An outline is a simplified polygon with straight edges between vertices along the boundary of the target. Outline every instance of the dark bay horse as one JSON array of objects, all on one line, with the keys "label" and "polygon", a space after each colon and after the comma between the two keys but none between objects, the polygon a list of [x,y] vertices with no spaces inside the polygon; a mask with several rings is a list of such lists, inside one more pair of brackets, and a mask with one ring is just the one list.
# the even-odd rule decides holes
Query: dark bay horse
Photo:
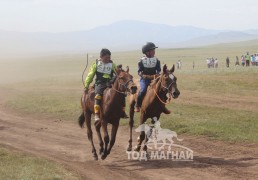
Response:
[{"label": "dark bay horse", "polygon": [[[163,71],[159,77],[153,80],[148,89],[142,103],[140,115],[140,125],[144,124],[148,118],[152,118],[152,123],[154,123],[153,118],[155,117],[159,119],[161,114],[164,110],[168,98],[167,95],[172,96],[175,100],[180,94],[180,93],[177,87],[177,79],[173,74],[175,68],[174,64],[173,67],[169,70],[168,70],[166,65],[163,66]],[[131,95],[130,98],[130,120],[129,124],[130,128],[130,132],[129,142],[127,150],[130,151],[132,150],[132,130],[134,123],[134,107],[136,100],[137,95]],[[138,143],[135,149],[137,151],[139,151],[141,147],[142,142],[145,138],[145,131],[141,131],[140,135],[138,138]],[[143,150],[147,151],[147,146],[144,146]],[[146,143],[148,141],[147,137],[146,139]]]},{"label": "dark bay horse", "polygon": [[[115,142],[117,132],[122,111],[122,99],[125,98],[125,93],[129,92],[132,94],[136,93],[137,89],[133,81],[133,77],[129,73],[129,69],[128,67],[126,71],[117,70],[117,77],[112,87],[113,88],[108,88],[104,91],[102,103],[100,113],[100,118],[101,120],[94,123],[96,131],[98,136],[100,147],[100,151],[101,159],[104,160],[110,152]],[[98,156],[95,149],[93,141],[93,135],[91,127],[91,116],[94,112],[94,99],[95,95],[93,87],[87,95],[83,95],[81,100],[81,104],[83,111],[79,119],[79,124],[82,128],[86,121],[87,133],[88,138],[91,143],[93,156],[95,160],[98,160]],[[108,123],[112,124],[111,139],[109,137],[108,131],[107,127]],[[104,134],[104,142],[103,142],[100,130],[101,126]]]}]

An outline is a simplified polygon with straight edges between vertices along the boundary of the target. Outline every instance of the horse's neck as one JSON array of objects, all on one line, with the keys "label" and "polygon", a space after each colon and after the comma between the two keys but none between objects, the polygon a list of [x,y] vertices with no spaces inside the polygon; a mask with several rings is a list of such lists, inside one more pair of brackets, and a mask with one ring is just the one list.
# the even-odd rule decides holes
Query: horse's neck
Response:
[{"label": "horse's neck", "polygon": [[159,96],[159,97],[163,97],[161,96],[165,95],[163,91],[160,89],[162,88],[161,85],[162,87],[161,83],[161,79],[159,79],[154,85],[153,87],[155,91]]},{"label": "horse's neck", "polygon": [[111,90],[111,95],[114,97],[112,98],[118,97],[122,97],[120,96],[124,93],[120,90],[120,88],[119,84],[118,79],[114,82],[114,84]]},{"label": "horse's neck", "polygon": [[154,96],[155,99],[159,99],[159,101],[157,102],[161,103],[160,100],[160,99],[163,101],[165,101],[166,97],[166,92],[162,91],[161,79],[160,79],[155,83],[154,88],[153,86],[155,93],[154,91],[155,95],[154,93],[155,98]]},{"label": "horse's neck", "polygon": [[[103,104],[103,109],[103,113],[108,114],[112,111],[113,112],[121,111],[120,110],[121,107],[122,109],[122,105],[120,106],[116,106],[119,104],[121,104],[122,100],[123,97],[121,93],[117,92],[118,88],[119,87],[118,82],[117,84],[115,80],[115,83],[114,83],[112,88],[107,89],[104,96],[106,97],[103,99],[103,103],[104,105],[105,103],[105,107]],[[117,108],[113,108],[114,106],[119,107]]]},{"label": "horse's neck", "polygon": [[119,83],[117,79],[116,80],[114,83],[113,88],[114,93],[116,90],[119,91],[120,91],[119,88]]}]

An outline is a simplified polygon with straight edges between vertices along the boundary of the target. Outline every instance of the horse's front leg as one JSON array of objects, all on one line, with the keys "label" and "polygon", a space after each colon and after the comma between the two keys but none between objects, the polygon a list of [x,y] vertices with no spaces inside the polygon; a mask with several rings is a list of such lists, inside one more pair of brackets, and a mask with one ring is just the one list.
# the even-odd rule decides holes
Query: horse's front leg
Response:
[{"label": "horse's front leg", "polygon": [[118,123],[117,123],[113,125],[112,124],[111,137],[109,147],[107,153],[107,155],[111,153],[110,152],[115,142],[116,138],[116,136],[119,125],[119,120],[114,122],[118,122]]},{"label": "horse's front leg", "polygon": [[149,131],[147,133],[145,138],[145,142],[143,148],[144,152],[145,150],[147,155],[147,146],[150,141],[148,140],[150,140],[152,135],[153,135],[153,127],[151,127]]},{"label": "horse's front leg", "polygon": [[138,151],[139,152],[141,148],[141,145],[143,141],[145,138],[145,131],[141,131],[140,136],[139,135],[137,139],[138,143],[134,149],[134,151]]},{"label": "horse's front leg", "polygon": [[129,129],[129,137],[127,151],[132,151],[132,131],[134,124],[134,110],[135,102],[134,102],[130,104],[130,114]]},{"label": "horse's front leg", "polygon": [[99,141],[100,148],[99,153],[101,155],[103,153],[104,149],[103,145],[104,147],[104,142],[103,142],[100,130],[101,126],[101,121],[97,122],[99,123],[95,123],[95,127]]},{"label": "horse's front leg", "polygon": [[108,148],[109,140],[110,142],[109,138],[107,126],[107,123],[104,119],[102,122],[102,126],[104,137],[104,150],[101,156],[102,161],[103,160],[107,157]]},{"label": "horse's front leg", "polygon": [[142,111],[140,117],[140,126],[144,127],[143,128],[141,131],[140,136],[138,136],[137,141],[138,139],[138,143],[137,145],[134,149],[134,151],[138,151],[139,153],[141,146],[141,145],[143,141],[145,138],[145,126],[144,124],[147,119],[144,115]]},{"label": "horse's front leg", "polygon": [[92,149],[92,153],[95,160],[98,160],[98,155],[97,155],[95,147],[93,141],[93,135],[91,127],[91,115],[88,111],[87,113],[85,112],[84,111],[85,120],[87,128],[87,133],[88,139],[91,143]]}]

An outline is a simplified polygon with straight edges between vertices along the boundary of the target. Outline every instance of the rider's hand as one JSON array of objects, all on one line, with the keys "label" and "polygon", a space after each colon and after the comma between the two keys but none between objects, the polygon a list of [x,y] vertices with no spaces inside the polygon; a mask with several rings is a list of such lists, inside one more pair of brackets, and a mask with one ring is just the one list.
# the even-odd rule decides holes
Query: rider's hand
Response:
[{"label": "rider's hand", "polygon": [[155,77],[152,75],[142,75],[143,79],[153,79]]},{"label": "rider's hand", "polygon": [[153,75],[154,77],[153,78],[155,79],[161,75],[158,74]]}]

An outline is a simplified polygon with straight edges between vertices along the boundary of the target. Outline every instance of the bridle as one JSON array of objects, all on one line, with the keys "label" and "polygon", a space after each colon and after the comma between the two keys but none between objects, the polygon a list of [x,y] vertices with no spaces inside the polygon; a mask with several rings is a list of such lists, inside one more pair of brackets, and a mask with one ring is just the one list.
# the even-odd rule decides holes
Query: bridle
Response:
[{"label": "bridle", "polygon": [[[171,94],[169,92],[169,90],[173,83],[175,83],[175,80],[171,78],[172,82],[166,86],[163,85],[162,82],[161,76],[157,77],[159,78],[159,80],[156,84],[155,88],[153,88],[155,94],[160,101],[162,103],[166,105],[170,103],[170,99],[172,99],[171,96]],[[160,81],[160,84],[162,89],[161,89],[164,93],[165,91],[165,94],[169,93],[169,97],[170,95],[169,99],[169,100],[168,102],[164,102],[159,96],[156,90],[157,89],[157,85]],[[163,90],[164,87],[165,90]]]},{"label": "bridle", "polygon": [[[129,83],[134,81],[131,79],[127,80],[125,83],[121,83],[119,82],[120,80],[119,76],[118,79],[119,77],[118,81],[119,87],[120,88],[116,89],[115,89],[113,85],[112,88],[112,89],[121,94],[125,94],[126,95],[128,93],[130,93],[130,91],[128,87]],[[118,89],[121,89],[121,87],[124,87],[125,89],[125,91],[121,91]]]},{"label": "bridle", "polygon": [[[172,81],[169,85],[165,86],[163,85],[161,80],[160,78],[160,82],[163,89],[164,88],[166,93],[168,93],[169,91],[169,89],[174,82],[175,84],[175,80],[173,78]],[[166,91],[167,91],[168,92],[166,92]]]}]

